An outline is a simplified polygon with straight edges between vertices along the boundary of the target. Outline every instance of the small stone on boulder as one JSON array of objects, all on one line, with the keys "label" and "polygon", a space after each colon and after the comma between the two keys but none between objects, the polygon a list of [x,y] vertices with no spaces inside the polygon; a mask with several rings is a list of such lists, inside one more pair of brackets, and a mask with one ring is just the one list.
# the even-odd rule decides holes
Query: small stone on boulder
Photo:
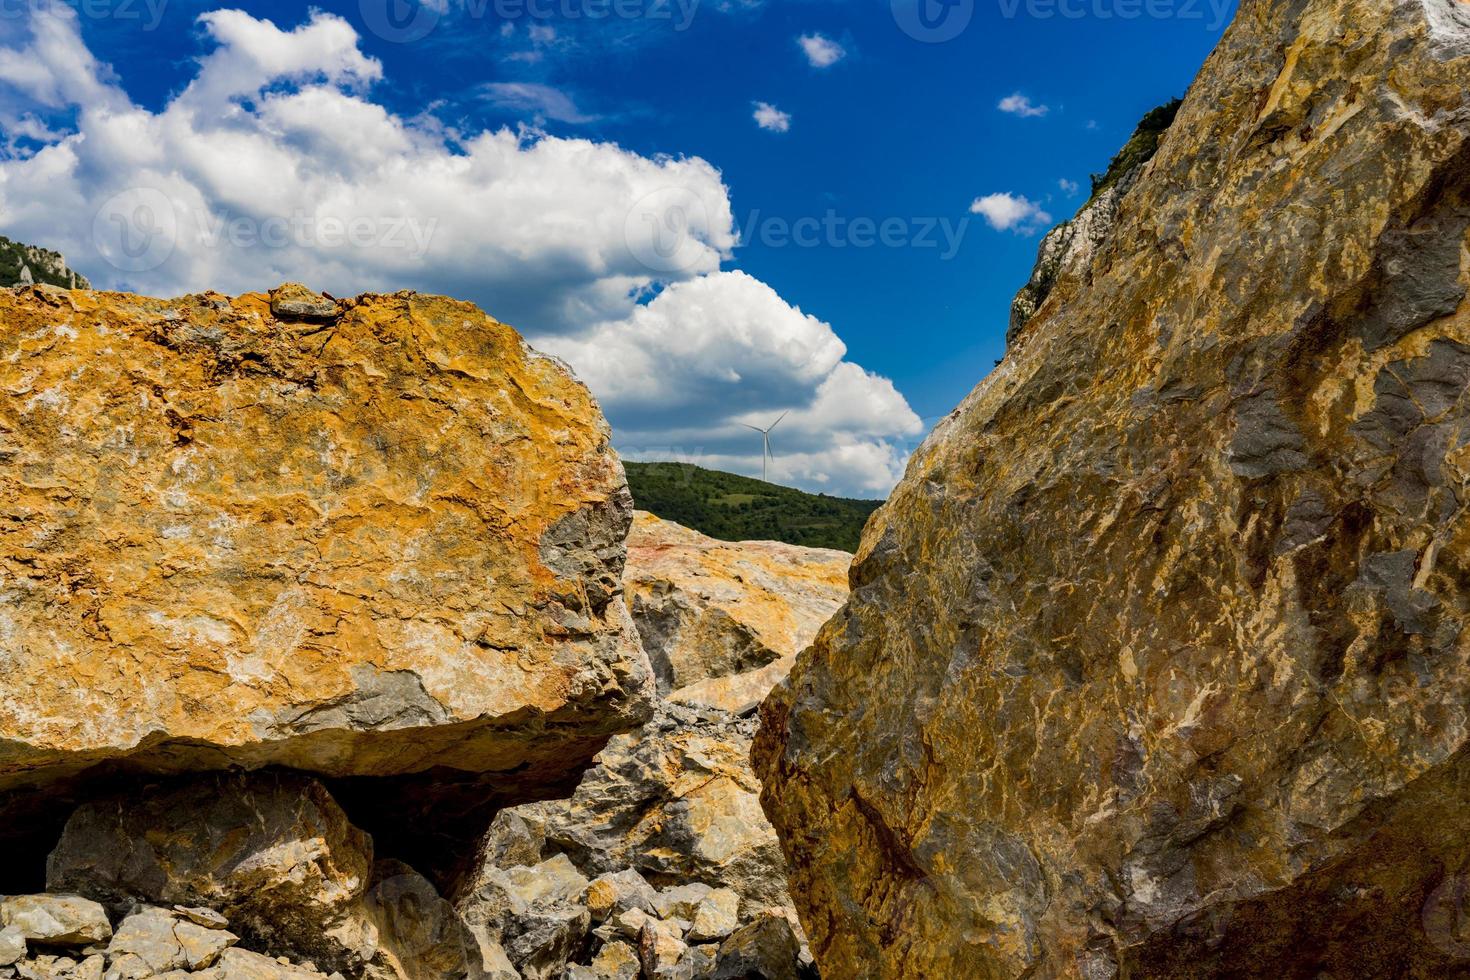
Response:
[{"label": "small stone on boulder", "polygon": [[298,320],[316,322],[327,322],[337,318],[341,311],[338,303],[298,283],[287,283],[270,292],[270,306],[272,315],[281,320]]}]

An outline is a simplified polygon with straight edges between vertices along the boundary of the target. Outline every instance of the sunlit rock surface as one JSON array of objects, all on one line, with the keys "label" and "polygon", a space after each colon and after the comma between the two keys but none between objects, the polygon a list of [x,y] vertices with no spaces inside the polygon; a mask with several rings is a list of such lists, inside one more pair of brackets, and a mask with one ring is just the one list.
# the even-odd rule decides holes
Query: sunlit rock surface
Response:
[{"label": "sunlit rock surface", "polygon": [[1470,8],[1456,0],[1249,0],[1193,87],[1157,155],[1119,203],[1115,226],[1083,274],[1063,274],[1004,361],[930,437],[863,538],[850,601],[766,703],[755,755],[765,806],[789,855],[791,887],[823,974],[839,977],[1441,977],[1470,975],[1470,948],[1460,932],[1470,863],[1470,520],[1470,306],[1466,306],[1470,194]]},{"label": "sunlit rock surface", "polygon": [[763,815],[748,758],[756,706],[845,597],[849,554],[766,542],[725,543],[639,512],[628,545],[627,586],[637,626],[667,687],[676,687],[645,727],[611,739],[569,799],[515,806],[498,814],[470,877],[455,898],[462,915],[482,940],[503,948],[526,977],[622,975],[696,977],[761,975],[787,977],[810,974],[786,888],[784,862],[774,831]]},{"label": "sunlit rock surface", "polygon": [[199,295],[170,300],[39,287],[0,291],[0,741],[0,839],[59,829],[46,815],[124,773],[284,766],[321,775],[365,829],[427,853],[440,833],[498,804],[567,793],[608,736],[639,724],[649,715],[652,680],[620,592],[631,504],[605,421],[589,393],[559,361],[533,353],[513,330],[463,302],[405,293],[336,301],[293,285],[271,294]]}]

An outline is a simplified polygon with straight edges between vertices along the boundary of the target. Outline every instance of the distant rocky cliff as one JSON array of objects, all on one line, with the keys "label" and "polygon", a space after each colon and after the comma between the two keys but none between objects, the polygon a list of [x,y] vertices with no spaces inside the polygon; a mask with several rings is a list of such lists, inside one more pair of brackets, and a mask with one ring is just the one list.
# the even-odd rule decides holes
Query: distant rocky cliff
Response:
[{"label": "distant rocky cliff", "polygon": [[1064,270],[1001,364],[924,443],[895,493],[869,524],[852,572],[853,596],[764,705],[754,754],[765,806],[788,853],[790,885],[823,974],[842,978],[1470,977],[1465,921],[1470,883],[1470,309],[1470,8],[1456,0],[1247,0],[1084,267]]},{"label": "distant rocky cliff", "polygon": [[25,285],[36,283],[53,285],[69,289],[91,289],[90,284],[85,277],[68,268],[61,254],[47,249],[21,244],[0,235],[0,286]]}]

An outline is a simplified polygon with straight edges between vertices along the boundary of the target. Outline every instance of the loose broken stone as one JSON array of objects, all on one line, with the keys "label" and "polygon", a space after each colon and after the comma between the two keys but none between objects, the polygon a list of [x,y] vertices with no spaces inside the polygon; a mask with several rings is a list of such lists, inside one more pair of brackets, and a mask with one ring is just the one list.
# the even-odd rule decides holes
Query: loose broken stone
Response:
[{"label": "loose broken stone", "polygon": [[74,894],[41,894],[0,899],[0,926],[15,928],[28,940],[50,945],[79,946],[108,941],[112,935],[112,929],[103,905]]},{"label": "loose broken stone", "polygon": [[[112,970],[119,973],[119,980],[138,980],[175,969],[198,970],[212,965],[222,951],[235,943],[239,937],[222,929],[201,926],[173,912],[158,908],[149,908],[126,917],[117,927],[106,951]],[[119,964],[120,959],[128,963],[126,967]]]},{"label": "loose broken stone", "polygon": [[28,947],[25,933],[19,926],[5,926],[0,932],[0,966],[9,966],[21,959],[27,954]]},{"label": "loose broken stone", "polygon": [[631,908],[638,908],[650,913],[654,911],[655,890],[636,870],[628,869],[623,871],[601,875],[588,886],[585,899],[588,909],[595,921],[603,921],[613,914]]},{"label": "loose broken stone", "polygon": [[729,889],[716,889],[700,900],[693,913],[686,938],[691,942],[696,943],[720,940],[732,933],[739,925],[739,915],[740,899],[737,893]]},{"label": "loose broken stone", "polygon": [[679,928],[671,923],[655,919],[649,919],[644,924],[639,936],[639,957],[645,973],[651,977],[670,976],[677,966],[686,947]]}]

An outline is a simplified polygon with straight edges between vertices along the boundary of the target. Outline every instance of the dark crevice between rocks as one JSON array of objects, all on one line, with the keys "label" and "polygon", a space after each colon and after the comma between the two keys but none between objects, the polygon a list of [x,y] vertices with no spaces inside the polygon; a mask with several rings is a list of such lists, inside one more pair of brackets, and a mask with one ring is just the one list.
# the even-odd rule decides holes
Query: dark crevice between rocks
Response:
[{"label": "dark crevice between rocks", "polygon": [[158,759],[174,754],[212,750],[211,746],[159,743],[130,760],[108,760],[42,786],[19,786],[0,793],[0,852],[8,856],[0,865],[0,894],[28,894],[46,891],[46,862],[73,811],[89,801],[122,795],[142,799],[182,781],[233,772],[297,775],[322,782],[352,822],[373,837],[376,857],[403,862],[425,876],[444,894],[450,894],[472,867],[480,841],[494,816],[503,807],[570,796],[608,736],[558,742],[558,777],[548,779],[548,768],[531,759],[509,770],[478,773],[439,767],[404,776],[327,777],[310,771],[271,766],[250,769],[225,764],[209,769],[176,768],[172,774],[159,774]]},{"label": "dark crevice between rocks", "polygon": [[[571,797],[583,775],[582,769],[572,770],[554,783],[536,777],[532,763],[512,771],[482,774],[437,768],[406,777],[348,777],[322,780],[352,822],[373,837],[377,856],[403,862],[428,878],[443,895],[452,895],[473,871],[483,837],[496,813],[509,806]],[[578,756],[586,756],[587,766],[607,742],[601,738],[574,750]]]}]

